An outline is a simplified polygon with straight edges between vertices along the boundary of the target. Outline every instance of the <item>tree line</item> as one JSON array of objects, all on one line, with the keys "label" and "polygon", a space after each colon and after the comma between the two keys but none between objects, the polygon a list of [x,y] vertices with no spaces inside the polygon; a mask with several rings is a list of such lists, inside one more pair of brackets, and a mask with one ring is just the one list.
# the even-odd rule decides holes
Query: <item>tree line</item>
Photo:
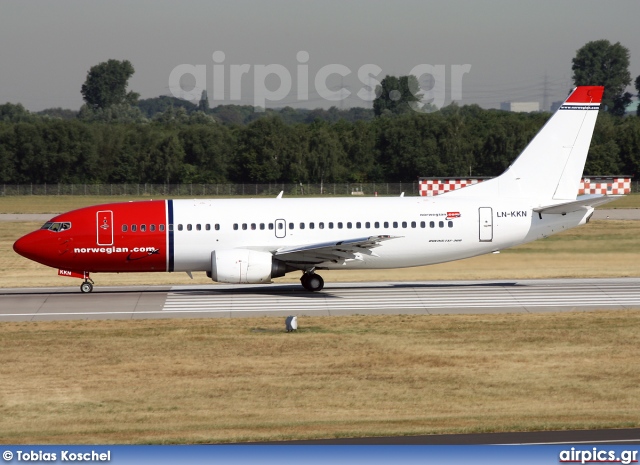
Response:
[{"label": "tree line", "polygon": [[[206,91],[197,105],[167,96],[138,101],[139,94],[126,90],[134,69],[129,61],[108,60],[91,68],[81,89],[85,104],[78,112],[54,108],[33,115],[18,104],[0,105],[0,183],[84,183],[281,183],[410,182],[426,176],[495,176],[503,172],[548,119],[549,113],[520,114],[453,104],[440,109],[422,103],[416,76],[384,77],[379,86],[372,108],[298,110],[288,107],[257,112],[252,106],[222,105],[210,109]],[[640,117],[623,117],[632,95],[625,91],[631,80],[628,48],[601,40],[590,42],[578,50],[572,66],[575,85],[605,85],[602,110],[598,119],[584,173],[591,175],[637,174],[640,161]],[[640,75],[635,82],[640,93]]]},{"label": "tree line", "polygon": [[[525,114],[483,109],[476,105],[464,106],[451,105],[433,113],[408,112],[400,115],[382,116],[369,120],[331,122],[318,119],[311,123],[288,123],[278,114],[268,115],[244,125],[227,125],[188,116],[145,123],[69,120],[33,115],[17,105],[0,105],[0,183],[240,183],[403,182],[426,176],[496,176],[505,170],[551,115],[544,113]],[[595,130],[585,171],[589,175],[636,174],[640,163],[640,117],[619,118],[601,111]]]}]

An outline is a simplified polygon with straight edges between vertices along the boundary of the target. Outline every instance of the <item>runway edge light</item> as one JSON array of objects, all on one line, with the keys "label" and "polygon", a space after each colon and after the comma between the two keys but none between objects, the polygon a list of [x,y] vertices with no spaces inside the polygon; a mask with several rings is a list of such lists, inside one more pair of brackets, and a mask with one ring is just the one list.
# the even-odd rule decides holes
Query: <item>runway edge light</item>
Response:
[{"label": "runway edge light", "polygon": [[298,326],[297,321],[297,317],[295,316],[288,316],[285,321],[286,327],[286,331],[289,332],[297,330]]}]

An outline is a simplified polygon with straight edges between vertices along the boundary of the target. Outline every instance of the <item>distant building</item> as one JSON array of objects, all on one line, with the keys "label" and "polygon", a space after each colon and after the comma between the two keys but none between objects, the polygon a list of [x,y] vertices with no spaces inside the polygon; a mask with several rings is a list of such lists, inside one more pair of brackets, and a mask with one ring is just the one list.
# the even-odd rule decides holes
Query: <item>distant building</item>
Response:
[{"label": "distant building", "polygon": [[631,102],[625,109],[625,115],[636,115],[639,107],[640,103],[639,99],[636,97],[632,97]]},{"label": "distant building", "polygon": [[501,102],[501,110],[515,112],[540,112],[540,106],[539,102]]},{"label": "distant building", "polygon": [[556,101],[551,104],[551,110],[550,108],[551,113],[555,113],[560,107],[564,102],[562,101]]}]

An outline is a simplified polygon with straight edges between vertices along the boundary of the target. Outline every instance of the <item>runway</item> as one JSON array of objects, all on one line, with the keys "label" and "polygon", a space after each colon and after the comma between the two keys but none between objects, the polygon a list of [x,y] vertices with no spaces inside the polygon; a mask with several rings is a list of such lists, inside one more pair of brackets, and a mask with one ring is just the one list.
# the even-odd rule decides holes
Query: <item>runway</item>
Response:
[{"label": "runway", "polygon": [[328,283],[322,292],[312,293],[304,291],[299,284],[273,285],[222,285],[155,287],[97,287],[92,294],[82,294],[75,288],[6,289],[0,291],[0,321],[31,321],[99,319],[184,318],[209,318],[295,315],[299,317],[312,315],[333,316],[359,314],[431,314],[530,313],[566,311],[617,310],[640,308],[640,278],[618,278],[612,279],[501,280],[493,281],[403,282]]}]

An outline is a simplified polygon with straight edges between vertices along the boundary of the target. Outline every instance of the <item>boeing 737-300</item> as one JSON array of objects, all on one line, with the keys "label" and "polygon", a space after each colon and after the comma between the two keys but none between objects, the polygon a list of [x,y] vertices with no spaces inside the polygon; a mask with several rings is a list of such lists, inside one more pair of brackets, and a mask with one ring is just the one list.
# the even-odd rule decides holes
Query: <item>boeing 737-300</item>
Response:
[{"label": "boeing 737-300", "polygon": [[311,198],[232,199],[158,200],[115,203],[84,208],[57,215],[40,228],[15,241],[14,250],[24,257],[59,270],[58,275],[82,278],[81,292],[91,292],[93,288],[90,274],[104,272],[205,272],[214,281],[226,283],[270,283],[272,279],[294,271],[300,272],[302,286],[309,291],[321,291],[325,283],[317,271],[329,269],[384,269],[434,264],[486,254],[549,236],[587,222],[597,205],[613,200],[613,196],[599,195],[576,197],[604,89],[598,86],[582,86],[576,88],[507,170],[501,176],[435,197]]}]

